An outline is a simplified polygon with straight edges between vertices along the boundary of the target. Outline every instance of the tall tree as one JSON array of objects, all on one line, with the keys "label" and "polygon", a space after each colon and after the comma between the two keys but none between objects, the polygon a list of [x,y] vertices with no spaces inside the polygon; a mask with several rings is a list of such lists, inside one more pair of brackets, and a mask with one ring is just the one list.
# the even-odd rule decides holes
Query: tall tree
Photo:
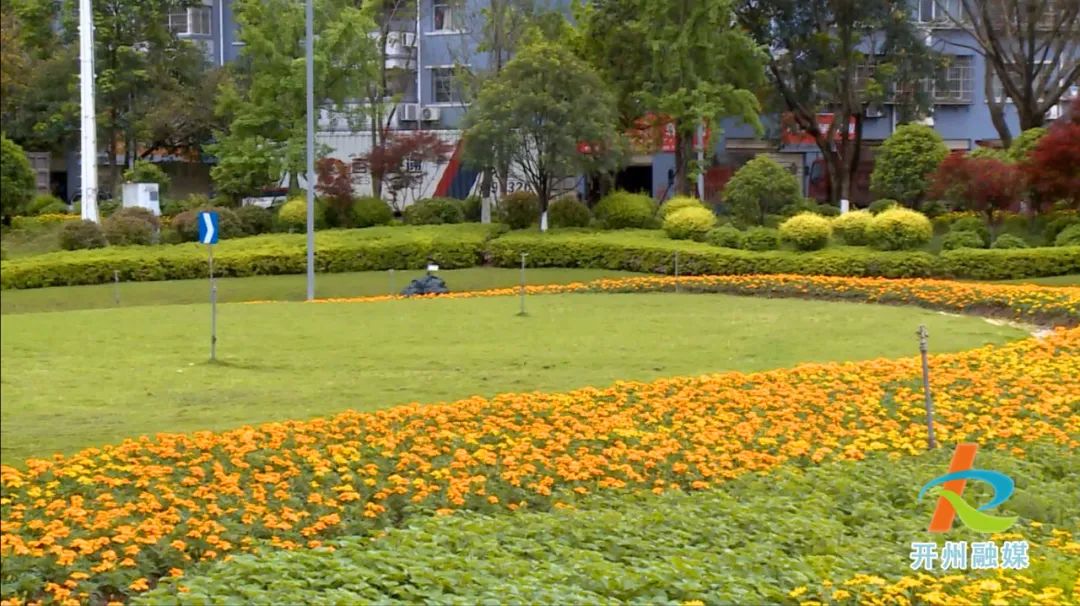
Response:
[{"label": "tall tree", "polygon": [[[986,96],[993,123],[1005,148],[1011,146],[1012,134],[1005,117],[1006,103],[1011,101],[1015,107],[1021,131],[1044,125],[1048,111],[1061,102],[1063,95],[1080,80],[1080,0],[953,0],[946,2],[936,0],[940,12],[972,38],[974,44],[951,43],[972,50],[983,56],[987,67]],[[1000,92],[994,89],[995,81],[1000,87]]]},{"label": "tall tree", "polygon": [[549,40],[534,31],[515,57],[509,61],[498,76],[485,83],[463,124],[466,157],[473,164],[481,167],[506,165],[523,176],[540,201],[541,227],[545,228],[547,207],[559,181],[580,173],[616,165],[621,145],[613,99],[599,75],[586,63],[573,54],[562,40]]},{"label": "tall tree", "polygon": [[[234,5],[234,13],[239,24],[239,38],[244,44],[232,77],[225,79],[219,91],[216,112],[228,125],[228,130],[216,133],[217,143],[207,147],[220,161],[210,172],[219,190],[234,196],[245,195],[258,186],[278,181],[288,173],[291,187],[296,188],[305,166],[306,112],[305,39],[304,4],[290,0],[238,0]],[[366,91],[376,57],[375,47],[369,33],[376,29],[369,16],[346,0],[319,0],[315,7],[315,26],[317,34],[314,51],[316,103],[353,117],[364,111],[355,101],[357,91]]]},{"label": "tall tree", "polygon": [[758,101],[753,91],[761,81],[764,56],[756,43],[737,25],[731,0],[599,0],[578,8],[578,18],[582,25],[582,51],[596,64],[619,95],[625,123],[651,112],[662,115],[673,123],[676,137],[675,154],[676,189],[679,194],[689,194],[696,171],[702,170],[693,158],[693,139],[703,124],[717,133],[721,118],[735,116],[760,130]]},{"label": "tall tree", "polygon": [[[882,102],[891,95],[902,123],[928,111],[931,99],[924,87],[911,84],[923,81],[936,67],[935,57],[911,20],[909,0],[742,0],[739,10],[740,21],[758,42],[770,49],[767,65],[768,74],[782,104],[797,128],[812,138],[824,158],[830,181],[830,200],[851,199],[851,182],[858,167],[862,147],[863,113],[868,105]],[[821,119],[824,112],[832,115],[828,121]]]}]

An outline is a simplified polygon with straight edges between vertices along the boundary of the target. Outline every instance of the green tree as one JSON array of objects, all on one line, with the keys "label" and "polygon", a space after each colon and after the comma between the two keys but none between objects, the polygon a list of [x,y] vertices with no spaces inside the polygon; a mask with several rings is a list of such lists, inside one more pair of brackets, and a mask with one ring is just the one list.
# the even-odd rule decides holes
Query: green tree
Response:
[{"label": "green tree", "polygon": [[1036,127],[1025,130],[1013,140],[1011,145],[1009,146],[1007,154],[1010,161],[1019,163],[1026,161],[1030,153],[1038,144],[1042,137],[1046,135],[1048,131],[1045,127]]},{"label": "green tree", "polygon": [[[278,181],[287,173],[293,188],[298,187],[298,177],[305,171],[306,109],[305,33],[304,4],[290,0],[238,0],[234,5],[234,13],[239,24],[239,38],[244,44],[233,77],[224,80],[219,90],[216,111],[229,128],[216,134],[217,143],[206,148],[219,159],[211,174],[219,190],[235,195],[251,193],[251,187]],[[324,108],[330,107],[353,122],[363,114],[345,103],[367,88],[377,57],[374,41],[367,35],[376,29],[369,15],[348,0],[319,0],[315,7],[315,25],[317,36],[314,53],[315,97]],[[316,156],[326,155],[316,149]]]},{"label": "green tree", "polygon": [[[907,122],[930,110],[930,99],[923,87],[912,85],[935,71],[936,59],[910,17],[910,0],[740,0],[739,19],[760,44],[770,49],[767,69],[781,108],[786,112],[794,128],[812,137],[824,160],[829,178],[831,200],[851,199],[851,183],[860,161],[864,111],[869,105],[892,100],[900,122]],[[827,125],[820,117],[825,112],[832,115]]]},{"label": "green tree", "polygon": [[875,163],[871,178],[871,189],[878,197],[898,200],[914,207],[923,199],[930,185],[930,177],[949,152],[942,138],[934,129],[927,126],[909,124],[900,126],[883,144],[875,159]]},{"label": "green tree", "polygon": [[23,149],[4,135],[0,133],[0,213],[6,219],[22,211],[32,198],[36,188],[35,177]]},{"label": "green tree", "polygon": [[617,163],[621,148],[613,99],[599,75],[586,63],[572,53],[561,40],[546,40],[534,32],[516,56],[508,62],[499,75],[485,83],[463,123],[466,159],[476,166],[509,166],[524,177],[540,201],[541,218],[545,215],[557,182],[577,174],[612,167]]},{"label": "green tree", "polygon": [[678,194],[690,194],[695,174],[702,169],[694,158],[693,139],[703,124],[719,134],[719,122],[723,117],[734,116],[760,130],[758,101],[754,91],[762,81],[763,51],[736,23],[732,0],[598,0],[579,7],[576,17],[581,24],[580,44],[582,52],[599,69],[617,95],[624,127],[650,112],[664,116],[674,124],[676,136],[675,154],[676,188]]},{"label": "green tree", "polygon": [[754,158],[737,170],[725,186],[722,196],[724,203],[729,206],[733,215],[744,225],[763,225],[767,214],[777,214],[786,206],[797,203],[802,199],[802,186],[795,176],[774,160],[762,155]]}]

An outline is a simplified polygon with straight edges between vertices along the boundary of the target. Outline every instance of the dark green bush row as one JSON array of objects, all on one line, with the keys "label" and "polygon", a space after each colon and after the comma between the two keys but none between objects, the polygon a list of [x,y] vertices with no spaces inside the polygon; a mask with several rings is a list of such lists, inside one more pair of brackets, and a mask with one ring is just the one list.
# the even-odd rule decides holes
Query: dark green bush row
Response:
[{"label": "dark green bush row", "polygon": [[510,267],[520,264],[520,252],[528,252],[527,264],[539,267],[585,267],[667,274],[674,273],[675,252],[679,251],[679,273],[690,275],[719,274],[784,273],[810,275],[905,277],[936,277],[978,279],[1012,279],[1080,273],[1080,247],[1065,247],[1022,249],[964,249],[949,251],[937,256],[921,251],[882,251],[852,247],[835,247],[813,252],[768,251],[760,252],[720,248],[701,243],[672,241],[655,231],[628,231],[619,232],[554,232],[547,235],[515,232],[492,241],[487,248],[494,265]]},{"label": "dark green bush row", "polygon": [[[498,226],[459,225],[451,226],[383,227],[360,230],[330,230],[316,234],[316,267],[318,272],[344,272],[374,270],[423,268],[431,256],[444,268],[474,267],[481,261],[485,242],[500,231]],[[205,247],[197,244],[183,244],[174,246],[120,247],[48,254],[4,262],[0,276],[0,289],[105,283],[113,280],[113,272],[117,271],[123,281],[149,281],[200,278],[208,275],[207,252]],[[277,234],[223,241],[215,247],[215,273],[220,276],[241,276],[303,273],[306,269],[305,235],[301,234]]]}]

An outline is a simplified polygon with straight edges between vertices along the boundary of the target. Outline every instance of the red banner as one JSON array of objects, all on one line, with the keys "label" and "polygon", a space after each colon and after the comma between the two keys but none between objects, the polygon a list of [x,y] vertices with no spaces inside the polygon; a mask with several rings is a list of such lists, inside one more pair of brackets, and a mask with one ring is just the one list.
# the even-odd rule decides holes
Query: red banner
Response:
[{"label": "red banner", "polygon": [[[788,113],[783,119],[782,140],[783,144],[805,144],[812,145],[816,143],[813,135],[803,130]],[[834,114],[828,113],[817,114],[817,126],[821,134],[826,134],[833,123]],[[856,121],[854,116],[850,116],[848,127],[848,137],[853,138],[855,134]],[[843,135],[841,129],[836,129],[835,140],[841,140]]]},{"label": "red banner", "polygon": [[[677,143],[677,135],[674,121],[670,117],[649,113],[636,121],[635,126],[626,133],[637,150],[644,153],[652,153],[658,151],[671,153],[675,151]],[[695,133],[693,144],[695,150],[701,149],[701,138],[698,133]],[[705,143],[707,146],[711,136],[711,130],[706,125],[705,132]]]}]

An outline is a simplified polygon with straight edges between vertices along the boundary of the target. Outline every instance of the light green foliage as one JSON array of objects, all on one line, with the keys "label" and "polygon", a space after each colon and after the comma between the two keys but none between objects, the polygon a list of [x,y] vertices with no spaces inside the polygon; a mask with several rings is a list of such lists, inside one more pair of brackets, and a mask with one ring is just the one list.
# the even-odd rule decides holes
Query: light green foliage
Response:
[{"label": "light green foliage", "polygon": [[393,212],[389,205],[382,199],[374,197],[363,197],[357,199],[353,205],[352,211],[355,224],[359,228],[390,224],[393,220]]},{"label": "light green foliage", "polygon": [[930,126],[909,124],[901,126],[885,140],[875,158],[874,168],[871,175],[871,190],[878,196],[895,199],[905,203],[910,206],[919,203],[928,191],[930,176],[947,155],[948,151],[941,136]]},{"label": "light green foliage", "polygon": [[[290,0],[238,0],[232,6],[239,27],[240,59],[237,63],[238,77],[223,80],[217,99],[217,114],[228,122],[228,128],[210,149],[219,159],[211,174],[219,190],[234,196],[248,195],[261,186],[278,181],[287,172],[296,183],[296,177],[305,171],[306,90],[304,5]],[[345,104],[375,78],[378,57],[374,41],[367,34],[375,29],[371,17],[354,3],[343,0],[317,0],[315,10],[315,96],[351,117],[356,112]],[[316,149],[316,157],[325,156]]]},{"label": "light green foliage", "polygon": [[1010,160],[1008,152],[1006,150],[998,148],[980,146],[972,150],[967,155],[971,158],[987,158],[996,159],[1005,162],[1009,162]]},{"label": "light green foliage", "polygon": [[554,227],[587,227],[592,219],[592,213],[586,205],[572,196],[565,196],[552,202],[549,208],[550,223]]},{"label": "light green foliage", "polygon": [[992,248],[997,249],[1009,249],[1028,248],[1028,243],[1022,238],[1016,235],[1005,233],[998,236],[994,241]]},{"label": "light green foliage", "polygon": [[709,231],[706,237],[707,242],[715,246],[736,249],[743,248],[745,236],[743,232],[731,225],[722,225]]},{"label": "light green foliage", "polygon": [[0,215],[11,216],[22,213],[32,198],[35,192],[35,177],[23,149],[5,136],[0,133]]},{"label": "light green foliage", "polygon": [[[476,166],[505,166],[525,177],[529,187],[539,198],[538,214],[545,211],[559,181],[570,175],[613,169],[617,164],[621,149],[613,98],[596,71],[572,52],[563,41],[544,39],[539,32],[532,32],[518,53],[500,72],[485,83],[464,119],[464,152],[469,162]],[[592,153],[581,153],[578,148],[579,141],[591,145]]]},{"label": "light green foliage", "polygon": [[814,213],[804,212],[788,219],[780,225],[779,231],[782,241],[793,246],[796,250],[807,251],[823,249],[828,243],[832,233],[832,228],[830,220]]},{"label": "light green foliage", "polygon": [[802,188],[797,178],[777,162],[766,156],[757,156],[736,171],[724,188],[722,196],[724,203],[730,207],[732,215],[738,220],[748,225],[760,225],[764,223],[766,215],[779,213],[785,206],[799,203],[802,199]]},{"label": "light green foliage", "polygon": [[877,215],[872,219],[867,231],[868,240],[875,247],[881,250],[907,250],[922,247],[929,242],[933,234],[932,224],[926,216],[912,210],[900,208],[892,208]]},{"label": "light green foliage", "polygon": [[1074,224],[1060,231],[1055,240],[1055,246],[1063,247],[1066,246],[1080,246],[1080,224]]},{"label": "light green foliage", "polygon": [[464,219],[464,214],[458,201],[450,198],[428,198],[416,202],[405,209],[404,216],[405,223],[412,225],[432,225],[462,223]]},{"label": "light green foliage", "polygon": [[[203,340],[192,336],[207,320],[205,247],[187,245],[202,263],[184,289],[201,299],[194,304],[0,316],[0,353],[4,366],[0,460],[4,465],[154,433],[233,429],[243,425],[333,414],[348,408],[368,410],[412,402],[435,402],[521,391],[560,391],[627,380],[642,380],[734,370],[761,371],[803,363],[908,356],[912,347],[909,331],[894,328],[927,323],[938,354],[1026,337],[1020,329],[911,308],[805,300],[766,299],[719,295],[681,297],[673,294],[549,295],[528,298],[528,320],[516,316],[517,302],[507,298],[407,301],[359,305],[220,305],[218,364],[207,364]],[[476,245],[465,259],[446,248],[417,248],[406,256],[385,243],[387,232],[407,232],[415,244],[440,231],[483,234],[477,225],[402,227],[320,232],[318,289],[326,267],[358,256],[356,247],[338,254],[339,231],[355,232],[371,246],[384,248],[379,258],[414,270],[396,273],[397,290],[422,273],[429,253],[444,267],[476,256]],[[303,273],[303,235],[296,235],[285,249]],[[261,236],[279,245],[263,247],[263,257],[281,253],[281,236]],[[288,297],[303,297],[303,275],[294,279]],[[357,366],[364,379],[342,374],[344,359]],[[517,272],[506,272],[497,286],[512,286],[521,278]],[[471,286],[451,275],[444,277],[452,291]],[[581,343],[589,343],[589,362],[581,363]],[[223,280],[218,292],[230,296],[229,282]],[[84,257],[123,249],[79,252]],[[468,368],[484,368],[482,382]],[[42,389],[42,373],[50,376],[49,389]],[[760,327],[785,325],[780,334]],[[557,235],[515,231],[537,238]],[[227,257],[225,241],[214,251]],[[385,268],[377,280],[388,288]],[[63,289],[55,294],[79,293],[82,289]]]},{"label": "light green foliage", "polygon": [[498,216],[500,221],[513,229],[525,229],[537,222],[540,211],[540,203],[538,197],[531,192],[519,191],[507,195],[500,199],[498,205]]},{"label": "light green foliage", "polygon": [[[277,221],[284,229],[291,232],[306,231],[307,225],[307,202],[305,197],[294,197],[289,199],[278,209]],[[317,200],[314,206],[314,221],[316,229],[325,227],[325,209]]]},{"label": "light green foliage", "polygon": [[57,197],[50,194],[37,194],[31,201],[26,210],[26,215],[35,215],[65,213],[68,211],[67,205]]},{"label": "light green foliage", "polygon": [[172,179],[157,165],[151,162],[139,160],[135,162],[133,166],[125,171],[123,175],[124,180],[129,183],[157,183],[159,186],[159,193],[164,194],[168,189]]},{"label": "light green foliage", "polygon": [[623,191],[614,191],[602,198],[593,211],[606,229],[641,228],[649,227],[656,211],[655,202],[648,195]]},{"label": "light green foliage", "polygon": [[274,215],[272,211],[258,206],[248,205],[240,208],[235,211],[236,216],[245,235],[257,235],[270,232],[273,228]]},{"label": "light green foliage", "polygon": [[677,240],[683,240],[690,239],[698,241],[704,241],[708,232],[716,225],[716,216],[711,210],[700,206],[686,206],[668,214],[663,221],[663,229],[670,238]]},{"label": "light green foliage", "polygon": [[822,203],[810,198],[802,198],[797,202],[787,205],[780,210],[780,215],[784,217],[791,217],[804,212],[809,212],[823,216],[830,217],[839,216],[840,210],[837,206],[826,203]]},{"label": "light green foliage", "polygon": [[965,248],[973,248],[977,249],[986,248],[986,244],[978,234],[972,231],[954,231],[948,233],[942,240],[942,250],[955,250]]},{"label": "light green foliage", "polygon": [[696,198],[691,196],[675,196],[661,204],[658,212],[659,216],[662,220],[666,218],[673,212],[689,207],[705,208],[704,204]]},{"label": "light green foliage", "polygon": [[779,248],[779,232],[776,228],[760,227],[753,227],[746,231],[744,242],[744,246],[747,250],[756,251],[765,251],[774,250]]},{"label": "light green foliage", "polygon": [[959,218],[952,223],[950,228],[950,232],[971,232],[976,234],[982,242],[982,248],[990,245],[991,237],[989,229],[985,221],[980,216],[965,216]]},{"label": "light green foliage", "polygon": [[856,246],[866,245],[868,241],[867,231],[873,216],[868,210],[858,210],[849,212],[834,218],[832,222],[833,231],[845,244]]},{"label": "light green foliage", "polygon": [[582,52],[596,65],[616,92],[625,123],[641,117],[643,107],[673,119],[678,142],[676,156],[676,192],[689,193],[694,175],[705,167],[697,167],[692,152],[692,138],[702,122],[710,126],[715,140],[722,117],[735,117],[760,131],[760,106],[755,92],[763,82],[764,53],[736,22],[733,3],[728,0],[673,1],[669,0],[628,0],[621,2],[584,3],[576,19],[582,24]]},{"label": "light green foliage", "polygon": [[891,199],[884,198],[873,201],[868,207],[869,212],[876,215],[892,208],[901,207],[901,205],[898,201]]},{"label": "light green foliage", "polygon": [[1010,161],[1019,163],[1025,161],[1030,153],[1036,146],[1041,138],[1047,133],[1047,129],[1043,127],[1035,127],[1024,131],[1018,136],[1014,138],[1008,150],[1007,155]]}]

